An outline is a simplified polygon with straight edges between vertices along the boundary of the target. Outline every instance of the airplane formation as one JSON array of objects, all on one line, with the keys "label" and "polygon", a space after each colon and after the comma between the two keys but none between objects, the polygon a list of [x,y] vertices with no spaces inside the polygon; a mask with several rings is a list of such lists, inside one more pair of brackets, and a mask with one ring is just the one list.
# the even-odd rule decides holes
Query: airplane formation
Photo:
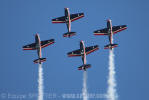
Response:
[{"label": "airplane formation", "polygon": [[[103,29],[97,30],[93,32],[95,36],[96,35],[107,35],[109,38],[109,44],[105,46],[104,45],[104,49],[108,49],[112,50],[114,48],[118,46],[118,44],[114,44],[112,38],[113,40],[113,35],[123,30],[127,29],[127,27],[126,25],[112,26],[112,22],[109,18],[107,21],[107,27]],[[78,66],[78,70],[82,70],[86,71],[86,69],[91,67],[91,64],[87,64],[86,61],[86,55],[87,55],[99,49],[99,46],[97,45],[86,47],[85,46],[84,41],[80,41],[80,49],[72,51],[67,53],[68,57],[72,57],[81,56],[83,64],[79,68]],[[52,19],[52,23],[66,23],[67,28],[68,32],[63,34],[63,37],[67,37],[70,38],[72,36],[76,35],[76,32],[71,32],[71,22],[72,22],[81,18],[84,17],[84,13],[82,13],[70,14],[69,9],[70,8],[64,8],[65,12],[64,14],[65,14],[64,16]],[[41,41],[40,42],[40,38],[38,32],[35,36],[35,43],[30,44],[23,46],[23,50],[37,50],[38,58],[33,61],[34,63],[38,63],[40,64],[45,61],[46,61],[46,58],[42,58],[41,52],[41,48],[47,47],[48,46],[56,42],[54,41],[56,40],[52,39]]]}]

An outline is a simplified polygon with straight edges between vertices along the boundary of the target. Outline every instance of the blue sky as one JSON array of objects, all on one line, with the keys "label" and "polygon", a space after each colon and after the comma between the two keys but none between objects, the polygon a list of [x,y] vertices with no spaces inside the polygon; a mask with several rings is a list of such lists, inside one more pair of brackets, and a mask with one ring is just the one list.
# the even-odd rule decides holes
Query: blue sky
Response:
[{"label": "blue sky", "polygon": [[[88,91],[91,93],[97,93],[102,94],[106,93],[107,87],[108,65],[108,50],[103,49],[104,45],[108,44],[108,37],[100,36],[94,36],[92,31],[102,28],[106,27],[106,20],[110,18],[112,20],[112,24],[115,25],[126,24],[128,27],[128,29],[118,33],[114,37],[114,43],[118,43],[119,47],[115,48],[115,60],[116,70],[117,88],[119,99],[124,100],[145,100],[149,99],[148,95],[149,83],[148,72],[149,68],[148,59],[149,54],[148,39],[149,36],[148,31],[148,20],[149,16],[148,12],[149,8],[149,1],[147,0],[86,0],[0,0],[0,13],[0,31],[1,37],[0,41],[1,45],[0,53],[1,51],[0,63],[1,61],[0,80],[0,95],[4,94],[8,95],[9,93],[19,95],[19,94],[38,93],[37,89],[38,85],[37,83],[38,75],[38,65],[34,64],[33,60],[37,58],[36,51],[23,51],[22,48],[23,45],[34,42],[34,33],[39,32],[41,40],[44,40],[54,38],[56,43],[46,48],[42,49],[43,57],[47,57],[47,62],[43,63],[44,73],[44,91],[47,93],[54,93],[58,95],[66,93],[81,93],[82,83],[82,79],[83,73],[76,68],[83,64],[80,57],[74,58],[68,58],[66,54],[68,52],[79,48],[79,44],[80,40],[84,40],[86,46],[96,45],[97,43],[101,49],[87,56],[87,63],[91,64],[92,68],[88,70]],[[84,12],[85,17],[76,21],[72,23],[72,31],[77,32],[77,35],[70,38],[63,38],[62,34],[68,31],[65,24],[52,24],[51,21],[52,18],[63,16],[65,7],[70,8],[70,13],[75,13]],[[11,98],[5,97],[6,100]],[[31,98],[30,100],[37,99],[35,98]],[[54,98],[57,99],[62,99],[60,98]],[[28,100],[27,98],[23,100]],[[0,99],[3,99],[1,96]]]}]

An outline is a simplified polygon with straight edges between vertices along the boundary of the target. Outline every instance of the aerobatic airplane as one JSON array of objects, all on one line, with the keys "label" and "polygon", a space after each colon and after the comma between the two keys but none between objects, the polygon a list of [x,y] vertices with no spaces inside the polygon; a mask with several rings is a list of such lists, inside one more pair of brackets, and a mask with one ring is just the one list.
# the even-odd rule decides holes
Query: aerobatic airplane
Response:
[{"label": "aerobatic airplane", "polygon": [[109,36],[109,40],[110,44],[107,45],[103,48],[106,49],[110,49],[114,48],[118,46],[118,44],[113,44],[113,34],[117,34],[116,33],[121,31],[127,29],[127,26],[126,25],[112,26],[112,24],[111,20],[107,20],[107,28],[102,29],[94,31],[94,35],[108,35]]},{"label": "aerobatic airplane", "polygon": [[54,39],[47,40],[41,41],[40,42],[40,38],[38,34],[36,34],[35,37],[35,43],[30,44],[23,46],[23,50],[37,50],[38,58],[39,59],[34,60],[34,63],[37,63],[42,64],[40,63],[46,61],[46,58],[42,58],[41,52],[41,48],[47,47],[48,46],[54,43],[55,42]]},{"label": "aerobatic airplane", "polygon": [[76,32],[71,32],[71,22],[72,22],[83,17],[84,17],[84,13],[82,13],[70,14],[69,9],[69,8],[64,8],[65,10],[65,16],[60,17],[53,19],[52,18],[52,23],[66,23],[68,31],[68,32],[63,34],[63,37],[70,37],[76,34]]},{"label": "aerobatic airplane", "polygon": [[86,69],[91,67],[91,65],[90,64],[86,64],[86,55],[90,54],[90,53],[99,49],[98,46],[98,45],[87,47],[86,48],[83,41],[81,41],[80,44],[80,49],[67,53],[68,56],[70,57],[81,56],[82,57],[83,65],[79,67],[78,66],[78,70],[82,70],[86,71]]}]

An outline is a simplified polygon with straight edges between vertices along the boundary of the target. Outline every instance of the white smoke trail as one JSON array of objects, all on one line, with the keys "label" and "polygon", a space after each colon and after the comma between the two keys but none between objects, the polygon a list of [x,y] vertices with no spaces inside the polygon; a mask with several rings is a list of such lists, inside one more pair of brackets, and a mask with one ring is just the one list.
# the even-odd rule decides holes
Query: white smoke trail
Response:
[{"label": "white smoke trail", "polygon": [[109,70],[108,83],[108,88],[107,92],[108,100],[117,100],[118,98],[117,92],[116,89],[116,84],[117,86],[115,76],[116,72],[115,71],[114,58],[114,49],[111,50],[109,50]]},{"label": "white smoke trail", "polygon": [[39,64],[39,74],[38,78],[39,76],[38,83],[38,100],[43,100],[43,94],[44,96],[43,89],[43,71],[42,64]]},{"label": "white smoke trail", "polygon": [[88,100],[88,98],[87,93],[88,95],[87,90],[87,71],[84,71],[83,74],[83,87],[82,91],[83,95],[83,100]]}]

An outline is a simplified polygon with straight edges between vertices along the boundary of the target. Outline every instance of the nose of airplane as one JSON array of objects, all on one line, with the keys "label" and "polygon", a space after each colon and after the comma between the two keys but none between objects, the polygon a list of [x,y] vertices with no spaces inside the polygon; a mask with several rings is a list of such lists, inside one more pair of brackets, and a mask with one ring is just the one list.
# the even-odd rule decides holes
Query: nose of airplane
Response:
[{"label": "nose of airplane", "polygon": [[36,32],[35,37],[38,37],[40,35],[37,33]]},{"label": "nose of airplane", "polygon": [[66,7],[65,9],[70,9]]},{"label": "nose of airplane", "polygon": [[38,36],[38,33],[36,33],[35,36]]},{"label": "nose of airplane", "polygon": [[83,40],[79,41],[82,42],[83,42]]},{"label": "nose of airplane", "polygon": [[111,20],[109,19],[106,20],[109,22],[111,22]]},{"label": "nose of airplane", "polygon": [[84,45],[84,41],[82,40],[79,42]]}]

